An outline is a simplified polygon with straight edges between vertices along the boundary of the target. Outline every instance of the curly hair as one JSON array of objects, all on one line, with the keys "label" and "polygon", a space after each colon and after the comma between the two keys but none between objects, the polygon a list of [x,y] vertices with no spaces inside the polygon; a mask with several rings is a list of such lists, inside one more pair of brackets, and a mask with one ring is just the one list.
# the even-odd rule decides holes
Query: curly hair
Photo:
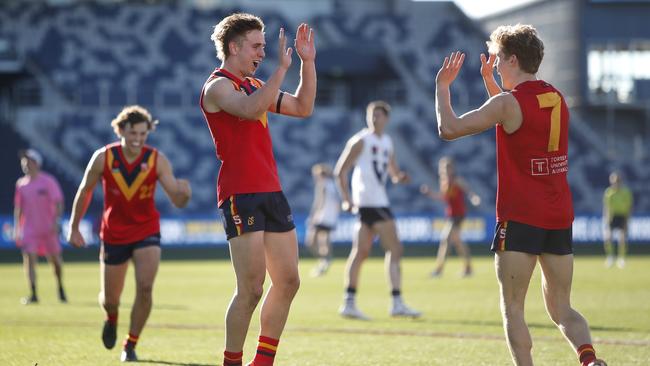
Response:
[{"label": "curly hair", "polygon": [[495,54],[502,51],[507,58],[513,55],[517,56],[521,70],[527,73],[535,74],[538,70],[544,55],[544,46],[534,26],[518,24],[513,26],[500,26],[490,35],[490,39],[487,43],[490,52]]},{"label": "curly hair", "polygon": [[147,124],[148,130],[153,130],[158,123],[158,120],[153,120],[151,115],[147,109],[138,105],[131,105],[123,108],[120,112],[111,122],[111,126],[118,137],[121,137],[120,129],[123,129],[128,123],[132,126],[138,123],[146,122]]},{"label": "curly hair", "polygon": [[237,42],[239,44],[245,36],[248,31],[255,30],[264,31],[264,24],[260,17],[246,13],[234,13],[221,20],[214,28],[211,38],[215,45],[217,52],[217,58],[224,62],[230,54],[229,47],[229,43],[233,41]]}]

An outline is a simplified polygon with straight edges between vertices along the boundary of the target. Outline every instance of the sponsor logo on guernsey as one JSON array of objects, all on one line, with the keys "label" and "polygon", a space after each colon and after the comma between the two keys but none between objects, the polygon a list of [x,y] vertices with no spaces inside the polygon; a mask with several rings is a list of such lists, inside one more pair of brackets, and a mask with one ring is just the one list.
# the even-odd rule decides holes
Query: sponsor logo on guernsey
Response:
[{"label": "sponsor logo on guernsey", "polygon": [[568,172],[568,159],[566,155],[561,155],[548,158],[531,158],[531,175],[535,176],[559,174]]},{"label": "sponsor logo on guernsey", "polygon": [[549,175],[549,163],[548,158],[532,158],[531,161],[531,173],[533,176],[542,175]]}]

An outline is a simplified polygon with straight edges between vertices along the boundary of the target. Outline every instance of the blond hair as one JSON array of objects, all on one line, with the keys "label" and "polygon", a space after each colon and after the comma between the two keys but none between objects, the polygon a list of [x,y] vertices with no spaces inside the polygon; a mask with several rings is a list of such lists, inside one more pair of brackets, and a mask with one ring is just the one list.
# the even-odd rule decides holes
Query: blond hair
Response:
[{"label": "blond hair", "polygon": [[246,13],[234,13],[222,19],[219,23],[215,25],[211,38],[215,45],[217,52],[217,56],[221,61],[225,61],[230,54],[229,45],[230,42],[234,41],[239,44],[245,36],[248,31],[255,30],[264,31],[264,22],[257,16]]},{"label": "blond hair", "polygon": [[527,73],[536,74],[538,70],[544,55],[544,46],[534,26],[518,24],[513,26],[509,25],[500,26],[493,31],[487,44],[489,48],[489,52],[495,54],[502,51],[507,58],[512,55],[516,55],[521,70]]}]

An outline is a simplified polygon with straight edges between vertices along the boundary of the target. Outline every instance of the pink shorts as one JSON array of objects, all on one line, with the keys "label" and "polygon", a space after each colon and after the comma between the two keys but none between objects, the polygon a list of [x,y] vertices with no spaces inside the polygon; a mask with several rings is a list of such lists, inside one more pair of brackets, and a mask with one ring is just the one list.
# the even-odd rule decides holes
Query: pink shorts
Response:
[{"label": "pink shorts", "polygon": [[46,256],[55,255],[61,253],[61,246],[59,241],[58,234],[51,234],[32,236],[23,238],[17,243],[19,248],[21,248],[22,252],[32,254],[36,254],[40,256]]}]

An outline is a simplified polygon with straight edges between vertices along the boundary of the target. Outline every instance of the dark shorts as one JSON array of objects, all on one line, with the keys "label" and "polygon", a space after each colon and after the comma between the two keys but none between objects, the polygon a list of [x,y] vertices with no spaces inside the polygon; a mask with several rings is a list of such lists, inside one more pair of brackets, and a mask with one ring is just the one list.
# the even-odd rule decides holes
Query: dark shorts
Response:
[{"label": "dark shorts", "polygon": [[292,213],[286,198],[282,191],[274,192],[237,194],[224,201],[220,207],[223,223],[228,240],[243,234],[256,231],[277,232],[286,232],[295,228]]},{"label": "dark shorts", "polygon": [[360,221],[365,224],[371,227],[377,222],[395,219],[389,207],[359,207],[359,213]]},{"label": "dark shorts", "polygon": [[111,244],[102,241],[100,251],[100,261],[103,257],[103,262],[108,265],[116,265],[123,264],[131,258],[134,250],[150,246],[160,246],[160,241],[161,235],[158,233],[147,237],[140,241],[126,244]]},{"label": "dark shorts", "polygon": [[622,215],[614,215],[611,219],[609,223],[609,226],[610,230],[618,229],[625,230],[627,229],[627,217]]},{"label": "dark shorts", "polygon": [[455,226],[460,227],[465,218],[464,216],[452,216],[448,218],[451,222],[453,226]]},{"label": "dark shorts", "polygon": [[523,252],[535,255],[539,255],[543,253],[547,253],[559,255],[567,255],[573,253],[572,246],[572,227],[564,229],[554,230],[545,229],[513,221],[498,222],[495,229],[495,234],[491,248],[492,252],[503,251],[512,251]]},{"label": "dark shorts", "polygon": [[321,224],[317,224],[312,226],[315,231],[324,231],[329,232],[333,230],[335,228],[332,226]]}]

